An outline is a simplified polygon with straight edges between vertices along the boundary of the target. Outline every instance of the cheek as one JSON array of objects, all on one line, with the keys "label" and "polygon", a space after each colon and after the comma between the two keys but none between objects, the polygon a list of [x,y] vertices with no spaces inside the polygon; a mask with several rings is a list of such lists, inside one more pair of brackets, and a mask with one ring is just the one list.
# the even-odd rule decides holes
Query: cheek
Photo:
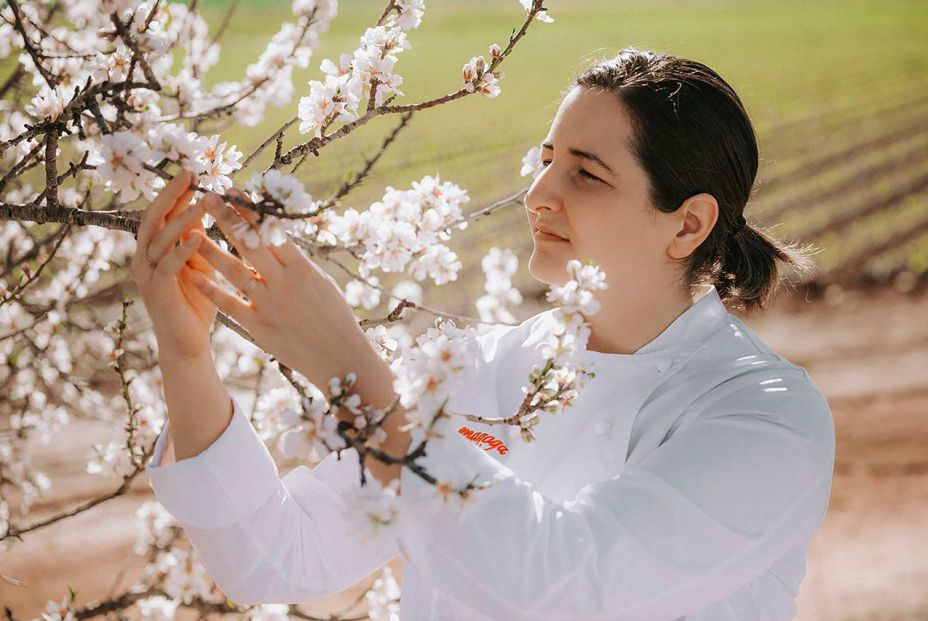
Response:
[{"label": "cheek", "polygon": [[604,268],[639,269],[654,262],[657,245],[653,223],[645,218],[618,217],[590,219],[577,223],[574,247],[577,254],[593,260]]}]

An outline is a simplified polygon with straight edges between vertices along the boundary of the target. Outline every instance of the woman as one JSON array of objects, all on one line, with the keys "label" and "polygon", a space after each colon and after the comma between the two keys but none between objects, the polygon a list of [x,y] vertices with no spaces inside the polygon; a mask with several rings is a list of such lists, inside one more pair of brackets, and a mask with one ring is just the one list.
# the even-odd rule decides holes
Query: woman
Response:
[{"label": "woman", "polygon": [[[195,397],[181,395],[185,373],[164,372],[170,419],[158,440],[148,473],[159,501],[181,522],[213,578],[235,602],[304,602],[347,588],[400,553],[404,561],[402,612],[403,621],[433,619],[787,620],[793,617],[808,544],[827,510],[834,458],[834,429],[829,406],[804,370],[776,354],[725,308],[723,301],[747,309],[763,307],[777,285],[778,262],[808,269],[809,260],[793,247],[780,245],[743,221],[758,163],[754,132],[740,100],[727,83],[708,67],[689,60],[629,48],[581,73],[566,94],[541,149],[542,167],[524,201],[536,244],[528,268],[537,281],[563,284],[569,258],[590,259],[605,270],[607,283],[582,356],[597,374],[568,410],[535,427],[535,443],[522,443],[515,428],[465,423],[452,436],[430,442],[422,464],[430,473],[460,467],[495,485],[477,493],[461,514],[436,499],[433,489],[405,468],[401,474],[401,533],[362,542],[342,516],[345,495],[358,483],[357,454],[329,455],[315,467],[299,466],[280,479],[274,462],[233,398],[228,417],[229,398],[211,381],[211,432],[198,431]],[[450,411],[495,416],[513,413],[523,395],[519,391],[553,322],[547,310],[514,327],[500,326],[478,337],[473,362],[447,405]],[[155,258],[181,236],[180,226],[148,224],[143,243],[155,236]],[[187,445],[178,462],[162,461],[170,438]],[[170,320],[153,318],[160,345],[172,337]],[[178,250],[165,274],[180,274],[185,252]],[[209,263],[228,260],[206,247]],[[211,287],[203,295],[224,304]]]}]

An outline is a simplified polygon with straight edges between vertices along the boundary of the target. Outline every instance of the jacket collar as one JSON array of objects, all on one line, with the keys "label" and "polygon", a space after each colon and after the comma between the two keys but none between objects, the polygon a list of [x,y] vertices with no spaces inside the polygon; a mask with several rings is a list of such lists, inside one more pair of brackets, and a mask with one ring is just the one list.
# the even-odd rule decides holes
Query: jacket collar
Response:
[{"label": "jacket collar", "polygon": [[705,284],[699,286],[692,305],[682,313],[663,331],[656,337],[632,355],[638,355],[668,351],[696,344],[703,344],[710,335],[720,328],[727,316],[728,312],[721,300],[715,286],[711,284]]},{"label": "jacket collar", "polygon": [[[704,284],[699,286],[693,300],[693,304],[666,327],[658,336],[635,352],[631,354],[608,353],[585,350],[579,353],[580,358],[601,365],[653,363],[677,362],[688,357],[706,345],[709,336],[714,333],[724,325],[728,316],[728,311],[721,300],[715,286],[711,284]],[[543,313],[549,321],[553,321],[552,316],[554,308]]]}]

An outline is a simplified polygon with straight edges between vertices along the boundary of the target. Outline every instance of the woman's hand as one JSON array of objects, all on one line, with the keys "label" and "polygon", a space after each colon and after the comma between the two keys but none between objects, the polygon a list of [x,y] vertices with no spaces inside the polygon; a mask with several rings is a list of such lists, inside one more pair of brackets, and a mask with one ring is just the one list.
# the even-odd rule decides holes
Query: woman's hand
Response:
[{"label": "woman's hand", "polygon": [[[143,212],[137,234],[137,249],[130,265],[130,273],[136,284],[152,323],[159,346],[159,355],[184,360],[198,358],[210,352],[209,330],[217,312],[217,306],[193,284],[192,276],[197,273],[211,278],[214,272],[211,265],[196,253],[203,236],[194,234],[187,236],[188,231],[205,232],[201,221],[208,200],[219,200],[216,196],[205,195],[191,208],[190,201],[193,195],[195,175],[182,169],[167,185]],[[184,239],[191,241],[191,245],[174,245]]]},{"label": "woman's hand", "polygon": [[[258,214],[246,208],[224,204],[218,195],[210,193],[207,208],[228,240],[253,269],[203,235],[198,252],[227,278],[247,299],[227,293],[205,274],[195,284],[205,296],[248,331],[259,345],[283,364],[298,371],[323,390],[332,376],[363,368],[369,369],[382,363],[359,325],[352,309],[345,299],[335,280],[316,265],[290,240],[279,246],[260,246],[254,249],[246,247],[244,241],[232,234],[233,225],[256,222]],[[226,194],[250,204],[250,200],[242,191],[232,188]]]}]

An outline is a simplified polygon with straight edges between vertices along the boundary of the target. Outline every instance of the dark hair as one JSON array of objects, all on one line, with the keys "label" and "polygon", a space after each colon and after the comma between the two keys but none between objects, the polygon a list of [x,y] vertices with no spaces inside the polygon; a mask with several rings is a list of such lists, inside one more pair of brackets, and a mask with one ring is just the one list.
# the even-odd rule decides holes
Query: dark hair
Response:
[{"label": "dark hair", "polygon": [[713,70],[695,61],[628,47],[610,59],[601,60],[578,75],[567,91],[577,86],[613,92],[628,113],[635,134],[630,149],[649,179],[651,202],[656,209],[666,213],[675,212],[688,197],[705,192],[715,197],[720,211],[714,229],[693,253],[681,261],[681,284],[693,291],[699,284],[714,283],[721,298],[734,307],[749,311],[766,307],[778,285],[778,261],[790,265],[805,273],[814,267],[806,249],[779,242],[755,227],[744,223],[743,210],[750,197],[757,172],[759,156],[755,132],[743,104],[730,85]]}]

